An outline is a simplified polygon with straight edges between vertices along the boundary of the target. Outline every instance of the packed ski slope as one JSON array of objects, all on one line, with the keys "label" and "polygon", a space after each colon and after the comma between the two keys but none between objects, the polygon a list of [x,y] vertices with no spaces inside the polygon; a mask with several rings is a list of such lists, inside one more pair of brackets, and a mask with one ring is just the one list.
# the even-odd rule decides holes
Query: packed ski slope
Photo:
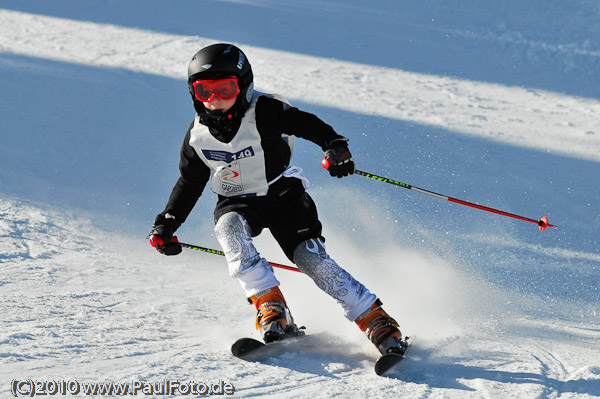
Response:
[{"label": "packed ski slope", "polygon": [[[322,0],[283,5],[269,0],[197,2],[184,0],[149,6],[139,1],[4,1],[0,2],[0,183],[0,397],[10,397],[13,380],[161,383],[166,380],[212,384],[222,381],[232,384],[238,397],[600,398],[599,235],[600,199],[600,7],[592,1],[513,3],[494,6],[469,0],[453,6],[433,0],[411,4]],[[277,271],[294,317],[310,334],[295,350],[262,363],[243,362],[230,356],[229,345],[239,336],[254,336],[254,314],[220,256],[188,251],[176,257],[161,257],[144,240],[154,216],[162,209],[177,176],[178,149],[193,112],[185,81],[187,61],[200,47],[218,41],[234,41],[249,55],[258,89],[283,94],[301,108],[315,113],[349,138],[358,168],[462,199],[535,218],[546,215],[559,229],[539,232],[535,225],[452,204],[356,176],[333,180],[319,167],[321,149],[299,140],[293,160],[313,182],[309,191],[319,208],[330,254],[382,299],[405,333],[418,335],[410,354],[392,379],[377,377],[372,368],[378,354],[335,304],[301,274]],[[218,248],[211,229],[214,196],[206,192],[179,233],[180,240]],[[268,260],[290,264],[266,231],[256,244]]]}]

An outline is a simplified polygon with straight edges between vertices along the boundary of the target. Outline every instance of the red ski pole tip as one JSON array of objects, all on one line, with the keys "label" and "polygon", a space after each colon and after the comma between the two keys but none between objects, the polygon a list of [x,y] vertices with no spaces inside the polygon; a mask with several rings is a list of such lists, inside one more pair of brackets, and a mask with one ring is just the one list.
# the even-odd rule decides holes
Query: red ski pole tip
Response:
[{"label": "red ski pole tip", "polygon": [[328,159],[324,158],[321,163],[323,168],[328,169],[329,169],[330,163]]},{"label": "red ski pole tip", "polygon": [[538,222],[539,229],[540,231],[544,231],[549,225],[548,220],[546,216],[543,216]]}]

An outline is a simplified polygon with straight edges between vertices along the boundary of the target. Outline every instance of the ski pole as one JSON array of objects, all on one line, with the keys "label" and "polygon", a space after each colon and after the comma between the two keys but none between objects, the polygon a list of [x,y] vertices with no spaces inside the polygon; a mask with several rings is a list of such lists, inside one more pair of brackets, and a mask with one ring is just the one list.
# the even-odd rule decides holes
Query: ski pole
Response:
[{"label": "ski pole", "polygon": [[[493,213],[533,223],[538,225],[540,231],[544,231],[547,227],[558,228],[557,226],[548,223],[547,217],[545,216],[538,220],[528,218],[496,209],[476,204],[470,202],[447,196],[413,186],[412,185],[369,173],[359,170],[355,170],[354,173],[377,181],[380,181],[401,187],[447,201]],[[330,165],[328,159],[323,159],[322,164],[323,168],[328,169]]]},{"label": "ski pole", "polygon": [[547,227],[558,228],[557,226],[548,223],[548,220],[546,216],[542,217],[539,221],[503,211],[454,198],[416,187],[409,184],[379,176],[356,169],[354,173],[368,178],[401,187],[447,201],[493,213],[533,223],[538,225],[540,231],[544,231]]},{"label": "ski pole", "polygon": [[[218,255],[225,256],[224,252],[219,250],[208,248],[190,244],[183,243],[179,243],[182,247],[199,251]],[[290,266],[280,264],[272,262],[268,262],[271,266],[287,270],[294,271],[302,273],[298,268]]]}]

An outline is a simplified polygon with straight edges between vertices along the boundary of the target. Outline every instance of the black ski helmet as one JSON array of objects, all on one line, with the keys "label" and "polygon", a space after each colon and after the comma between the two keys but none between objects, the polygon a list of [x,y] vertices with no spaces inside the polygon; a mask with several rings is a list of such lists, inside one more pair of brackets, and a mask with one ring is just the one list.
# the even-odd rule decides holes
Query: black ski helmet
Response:
[{"label": "black ski helmet", "polygon": [[237,77],[240,93],[235,104],[231,112],[243,114],[248,108],[253,96],[253,75],[250,63],[244,53],[237,47],[231,44],[223,43],[208,46],[198,51],[193,57],[188,66],[188,88],[193,100],[196,111],[200,114],[207,114],[206,110],[201,102],[194,96],[193,82],[205,79],[215,79],[233,76]]}]

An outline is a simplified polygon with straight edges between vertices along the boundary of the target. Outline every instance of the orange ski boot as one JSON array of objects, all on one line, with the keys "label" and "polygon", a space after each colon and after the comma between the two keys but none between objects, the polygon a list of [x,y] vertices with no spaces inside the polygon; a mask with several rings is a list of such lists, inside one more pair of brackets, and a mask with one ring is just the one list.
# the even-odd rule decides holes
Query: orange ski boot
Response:
[{"label": "orange ski boot", "polygon": [[378,298],[373,305],[359,316],[355,321],[358,326],[367,336],[371,342],[375,345],[382,355],[388,353],[395,353],[404,354],[407,346],[406,342],[402,340],[402,335],[399,329],[398,323],[392,318],[381,308],[382,303]]},{"label": "orange ski boot", "polygon": [[254,304],[257,310],[256,323],[256,329],[260,332],[265,343],[267,343],[286,338],[303,334],[294,322],[285,300],[278,286],[264,290],[247,299],[250,303]]}]

